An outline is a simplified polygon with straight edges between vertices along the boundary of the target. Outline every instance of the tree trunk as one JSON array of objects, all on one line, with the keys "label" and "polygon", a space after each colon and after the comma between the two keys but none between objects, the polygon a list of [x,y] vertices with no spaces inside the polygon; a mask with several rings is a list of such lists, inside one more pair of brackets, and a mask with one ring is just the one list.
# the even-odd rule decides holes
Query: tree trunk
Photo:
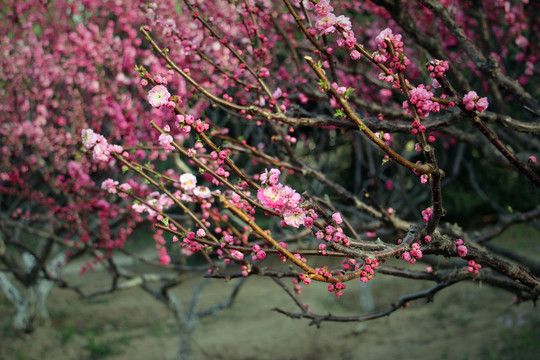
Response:
[{"label": "tree trunk", "polygon": [[[46,303],[54,282],[47,279],[39,279],[32,284],[24,287],[24,297],[19,290],[4,272],[0,272],[0,287],[6,296],[16,308],[16,312],[13,318],[12,325],[15,330],[29,333],[33,331],[38,323],[48,325],[50,322],[50,318]],[[47,268],[48,273],[52,278],[57,277],[63,267],[58,265],[64,265],[66,257],[64,253],[59,253],[51,262]],[[28,253],[23,253],[22,257],[27,273],[31,273],[35,265],[35,261],[32,255]],[[36,320],[39,320],[37,324]]]}]

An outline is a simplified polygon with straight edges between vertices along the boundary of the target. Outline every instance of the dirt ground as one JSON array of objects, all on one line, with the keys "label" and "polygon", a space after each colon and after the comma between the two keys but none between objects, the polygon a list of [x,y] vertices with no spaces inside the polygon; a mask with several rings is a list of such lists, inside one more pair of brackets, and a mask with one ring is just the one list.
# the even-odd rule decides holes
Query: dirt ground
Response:
[{"label": "dirt ground", "polygon": [[[363,323],[323,323],[320,329],[310,325],[308,320],[293,320],[270,309],[277,307],[295,312],[295,306],[280,288],[269,278],[250,278],[244,285],[232,307],[200,320],[193,335],[195,358],[200,359],[403,359],[540,359],[540,312],[530,302],[515,307],[512,294],[477,283],[463,283],[438,293],[432,303],[421,301],[413,302],[407,309],[398,311],[387,317]],[[30,335],[14,334],[9,326],[15,308],[0,294],[0,359],[105,359],[126,360],[149,359],[172,359],[176,351],[178,329],[172,319],[172,313],[162,304],[139,288],[132,289],[91,299],[81,299],[72,291],[54,288],[48,302],[53,323],[48,327],[41,327]],[[329,294],[322,285],[313,284],[303,290],[302,298],[314,312],[344,315],[363,313],[360,298],[360,283],[349,283],[342,299]],[[401,280],[378,274],[372,282],[371,289],[377,311],[385,308],[402,295],[430,287],[428,283]],[[229,294],[235,281],[210,280],[205,288],[200,303],[199,310],[214,305]],[[65,276],[71,284],[105,284],[107,277],[103,270],[96,269],[81,276],[75,270]],[[174,292],[187,308],[191,295],[191,289],[201,281],[202,273],[190,275]]]}]

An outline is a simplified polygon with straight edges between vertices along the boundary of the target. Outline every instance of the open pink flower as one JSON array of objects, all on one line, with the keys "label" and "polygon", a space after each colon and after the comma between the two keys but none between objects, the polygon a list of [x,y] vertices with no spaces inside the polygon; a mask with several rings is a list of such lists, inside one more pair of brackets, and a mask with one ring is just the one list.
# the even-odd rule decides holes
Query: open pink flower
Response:
[{"label": "open pink flower", "polygon": [[188,191],[192,190],[196,187],[197,181],[196,177],[193,174],[189,173],[184,173],[179,177],[180,184],[183,190]]},{"label": "open pink flower", "polygon": [[282,191],[282,187],[278,185],[279,186],[272,186],[264,188],[258,190],[257,195],[258,200],[265,206],[269,207],[273,209],[279,210],[284,207],[288,203],[288,199]]},{"label": "open pink flower", "polygon": [[195,195],[200,198],[209,198],[212,194],[209,188],[202,186],[197,186],[193,191],[194,195]]},{"label": "open pink flower", "polygon": [[117,181],[113,181],[115,180],[109,178],[102,182],[101,187],[102,189],[107,191],[112,194],[116,194],[117,193],[116,186],[120,183]]},{"label": "open pink flower", "polygon": [[92,148],[98,139],[98,135],[91,129],[83,129],[81,132],[82,140],[83,144],[86,149],[88,149]]},{"label": "open pink flower", "polygon": [[167,104],[170,97],[171,96],[166,87],[162,85],[157,85],[150,90],[148,94],[148,100],[151,106],[155,108],[159,108],[162,106]]},{"label": "open pink flower", "polygon": [[305,212],[302,208],[298,208],[290,210],[286,210],[283,215],[284,215],[284,220],[287,225],[297,228],[301,225],[303,225],[306,218],[306,216]]},{"label": "open pink flower", "polygon": [[173,140],[172,136],[169,134],[160,134],[159,138],[159,142],[160,144],[166,152],[170,152],[174,150],[174,147],[170,144],[172,144]]},{"label": "open pink flower", "polygon": [[104,162],[108,162],[110,158],[110,153],[108,149],[108,143],[106,139],[102,136],[98,136],[98,140],[95,145],[93,151],[93,159],[97,161]]}]

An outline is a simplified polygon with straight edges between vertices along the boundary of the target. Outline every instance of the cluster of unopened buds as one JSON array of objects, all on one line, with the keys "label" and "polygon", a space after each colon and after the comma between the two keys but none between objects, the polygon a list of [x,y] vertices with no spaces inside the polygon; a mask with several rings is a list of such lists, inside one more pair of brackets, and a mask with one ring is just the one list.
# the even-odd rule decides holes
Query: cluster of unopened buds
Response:
[{"label": "cluster of unopened buds", "polygon": [[443,74],[449,69],[449,65],[448,61],[444,60],[439,60],[435,59],[435,60],[430,61],[427,66],[427,70],[430,72],[429,76],[433,78],[441,77],[445,75]]},{"label": "cluster of unopened buds", "polygon": [[[402,38],[402,34],[394,34],[390,28],[385,28],[375,39],[376,44],[377,42],[378,50],[373,55],[374,60],[378,62],[383,63],[390,59],[389,67],[396,70],[403,71],[412,63],[404,54]],[[393,56],[388,50],[388,45],[387,41],[391,42],[394,52]]]},{"label": "cluster of unopened buds", "polygon": [[[366,283],[373,278],[374,274],[376,268],[379,267],[379,261],[380,260],[367,258],[365,261],[366,266],[365,264],[363,271],[361,272],[360,281]],[[355,264],[355,270],[358,270],[359,264]]]},{"label": "cluster of unopened buds", "polygon": [[430,207],[429,207],[422,211],[422,213],[423,221],[427,223],[430,220],[433,213],[433,209]]},{"label": "cluster of unopened buds", "polygon": [[472,272],[474,274],[478,274],[478,272],[482,267],[481,265],[477,263],[473,260],[469,260],[468,263],[467,271],[470,272]]},{"label": "cluster of unopened buds", "polygon": [[[332,225],[327,225],[324,230],[324,233],[322,230],[317,232],[316,235],[317,239],[322,240],[329,242],[333,241],[334,242],[343,244],[345,246],[350,246],[349,241],[343,231],[340,227],[336,227]],[[320,251],[326,247],[319,247]]]},{"label": "cluster of unopened buds", "polygon": [[293,283],[295,286],[295,290],[297,294],[301,294],[301,282],[305,285],[307,286],[311,284],[311,278],[304,273],[302,273],[298,275],[298,278],[293,279]]},{"label": "cluster of unopened buds", "polygon": [[[410,99],[403,102],[402,107],[403,109],[407,109],[408,113],[412,116],[414,115],[411,109],[411,104],[414,105],[420,118],[424,118],[428,116],[431,111],[435,113],[440,111],[440,107],[439,103],[432,101],[433,94],[430,90],[429,86],[425,87],[422,83],[419,86],[409,91],[410,95]],[[414,122],[413,127],[414,129]]]},{"label": "cluster of unopened buds", "polygon": [[207,131],[209,128],[209,123],[204,122],[200,119],[195,119],[191,114],[184,115],[178,114],[175,118],[176,122],[176,126],[180,128],[182,132],[189,133],[193,129],[198,133],[202,133],[203,131]]},{"label": "cluster of unopened buds", "polygon": [[402,255],[403,260],[412,264],[415,264],[417,260],[421,259],[423,255],[421,250],[420,249],[420,244],[418,243],[413,243],[412,246],[413,249],[409,251],[404,252]]}]

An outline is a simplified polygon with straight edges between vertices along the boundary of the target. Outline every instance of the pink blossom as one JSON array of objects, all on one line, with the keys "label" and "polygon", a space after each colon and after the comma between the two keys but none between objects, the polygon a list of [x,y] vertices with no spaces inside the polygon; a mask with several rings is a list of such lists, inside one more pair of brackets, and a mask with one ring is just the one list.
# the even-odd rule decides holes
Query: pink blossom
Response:
[{"label": "pink blossom", "polygon": [[334,25],[336,22],[336,17],[334,14],[330,13],[320,18],[319,18],[316,24],[316,28],[321,31],[322,34],[331,34],[331,33],[335,32],[336,28],[335,29]]},{"label": "pink blossom", "polygon": [[337,212],[332,215],[333,220],[338,224],[341,224],[343,221],[341,216],[339,212],[338,214]]},{"label": "pink blossom", "polygon": [[468,250],[466,246],[464,245],[459,245],[457,248],[458,255],[461,257],[465,257],[467,254]]},{"label": "pink blossom", "polygon": [[516,38],[515,42],[518,47],[522,49],[526,48],[528,44],[528,39],[524,36],[521,34]]},{"label": "pink blossom", "polygon": [[170,257],[167,253],[167,251],[166,247],[161,247],[159,250],[158,254],[159,260],[162,265],[168,265],[170,262]]},{"label": "pink blossom", "polygon": [[81,134],[83,145],[87,150],[93,147],[96,142],[97,142],[98,138],[97,134],[91,129],[82,129]]},{"label": "pink blossom", "polygon": [[488,106],[488,101],[486,97],[480,98],[479,97],[475,91],[470,91],[464,96],[463,101],[464,105],[467,110],[471,111],[475,109],[481,113],[482,112],[486,110]]},{"label": "pink blossom", "polygon": [[264,173],[260,175],[260,180],[263,185],[267,182],[269,183],[268,184],[273,186],[274,185],[279,181],[280,172],[279,170],[274,168],[269,171],[266,168]]},{"label": "pink blossom", "polygon": [[410,95],[411,97],[409,101],[404,101],[402,105],[402,109],[407,109],[409,115],[413,115],[410,109],[410,104],[414,104],[421,119],[428,116],[430,112],[439,112],[440,108],[439,104],[432,101],[430,99],[433,95],[433,93],[425,88],[423,84],[421,84],[416,88],[410,90]]},{"label": "pink blossom", "polygon": [[197,181],[196,177],[192,174],[190,173],[185,173],[181,175],[179,179],[181,187],[186,191],[190,191],[192,190],[196,187]]},{"label": "pink blossom", "polygon": [[93,159],[97,161],[104,162],[108,162],[110,158],[110,153],[108,149],[108,145],[107,141],[104,137],[100,136],[99,136],[98,140],[95,145],[93,151]]},{"label": "pink blossom", "polygon": [[478,99],[475,105],[477,111],[481,113],[487,109],[488,105],[488,101],[486,97],[481,97],[483,98]]},{"label": "pink blossom", "polygon": [[256,253],[256,257],[255,261],[256,259],[260,260],[263,260],[266,256],[266,252],[262,250],[260,250]]},{"label": "pink blossom", "polygon": [[393,36],[392,30],[389,28],[387,28],[383,30],[376,36],[375,40],[378,45],[380,50],[382,49],[386,49],[387,45],[385,39],[389,39],[390,40]]},{"label": "pink blossom", "polygon": [[301,225],[303,225],[306,218],[306,215],[304,210],[300,208],[297,207],[297,208],[289,210],[285,210],[283,214],[284,220],[287,225],[297,228]]},{"label": "pink blossom", "polygon": [[341,15],[336,18],[336,25],[338,25],[343,31],[348,32],[352,30],[352,26],[351,22],[349,18],[343,15]]},{"label": "pink blossom", "polygon": [[119,182],[109,178],[102,182],[101,188],[107,191],[112,194],[116,194],[117,192],[116,186],[120,183]]},{"label": "pink blossom", "polygon": [[277,185],[268,187],[263,189],[258,189],[257,196],[260,202],[264,205],[272,208],[278,211],[282,212],[286,210],[291,210],[296,208],[301,200],[301,196],[293,189],[287,186],[283,186],[281,183]]},{"label": "pink blossom", "polygon": [[173,139],[171,135],[162,133],[159,137],[159,141],[160,145],[164,148],[165,152],[170,152],[174,150],[174,146],[170,145],[173,141]]},{"label": "pink blossom", "polygon": [[210,189],[206,187],[202,186],[198,186],[193,190],[193,194],[200,198],[208,198],[212,196]]},{"label": "pink blossom", "polygon": [[171,96],[166,87],[162,85],[158,85],[154,87],[149,91],[147,98],[151,106],[155,108],[159,108],[162,106],[167,104],[170,97]]},{"label": "pink blossom", "polygon": [[244,256],[244,254],[239,251],[235,250],[231,250],[230,253],[232,257],[238,260],[242,260]]},{"label": "pink blossom", "polygon": [[475,101],[478,97],[477,93],[474,91],[470,91],[464,96],[463,101],[465,105],[467,110],[473,110],[474,108],[474,99]]},{"label": "pink blossom", "polygon": [[426,208],[426,209],[422,211],[423,221],[428,223],[431,218],[433,211],[433,209],[431,208]]},{"label": "pink blossom", "polygon": [[122,146],[115,144],[109,144],[107,150],[111,153],[115,153],[120,154],[124,151],[123,150]]},{"label": "pink blossom", "polygon": [[358,51],[356,50],[352,50],[354,51],[351,51],[350,55],[353,60],[357,60],[360,59],[362,54]]},{"label": "pink blossom", "polygon": [[330,0],[321,0],[320,2],[316,4],[314,9],[316,13],[320,16],[324,16],[330,14],[334,9],[330,4]]},{"label": "pink blossom", "polygon": [[272,186],[264,188],[258,190],[257,195],[258,200],[265,206],[275,209],[281,209],[287,204],[288,200],[285,196],[282,191],[282,187],[278,186]]},{"label": "pink blossom", "polygon": [[200,228],[201,229],[198,229],[196,233],[198,237],[204,237],[206,236],[206,232],[205,230]]},{"label": "pink blossom", "polygon": [[411,254],[408,252],[404,252],[402,255],[403,260],[407,262],[409,262],[411,259]]}]

